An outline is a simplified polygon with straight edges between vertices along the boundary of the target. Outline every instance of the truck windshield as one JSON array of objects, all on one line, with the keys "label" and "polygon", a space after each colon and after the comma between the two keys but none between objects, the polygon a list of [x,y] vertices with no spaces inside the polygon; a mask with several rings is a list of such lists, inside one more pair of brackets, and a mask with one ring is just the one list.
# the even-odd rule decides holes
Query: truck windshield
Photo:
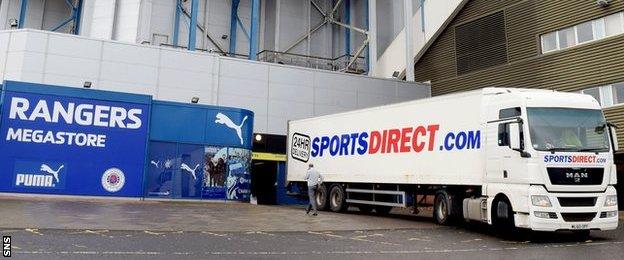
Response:
[{"label": "truck windshield", "polygon": [[557,108],[527,108],[528,124],[533,148],[537,150],[548,151],[581,151],[601,152],[609,150],[608,129],[603,114],[601,110],[587,109]]}]

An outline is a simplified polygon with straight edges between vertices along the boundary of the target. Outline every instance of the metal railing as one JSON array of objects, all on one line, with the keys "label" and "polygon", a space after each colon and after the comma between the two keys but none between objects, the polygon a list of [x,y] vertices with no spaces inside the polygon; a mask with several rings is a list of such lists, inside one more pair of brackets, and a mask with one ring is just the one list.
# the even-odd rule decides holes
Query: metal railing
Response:
[{"label": "metal railing", "polygon": [[314,56],[280,52],[268,50],[265,50],[258,53],[258,59],[259,61],[296,66],[319,69],[334,71],[340,71],[349,73],[362,74],[366,72],[366,61],[364,57],[357,57],[351,66],[347,67],[353,58],[351,55],[345,55],[334,58],[329,58]]},{"label": "metal railing", "polygon": [[[334,58],[329,58],[305,55],[267,50],[264,50],[257,54],[258,61],[288,65],[334,71],[338,71],[356,74],[362,74],[366,73],[366,62],[365,58],[361,56],[354,59],[354,56],[350,55],[344,55]],[[212,49],[209,50],[197,48],[196,51],[214,53],[219,55],[244,59],[248,59],[248,55],[243,54],[223,52]],[[164,43],[159,46],[183,49],[188,48],[185,46],[166,44]],[[143,44],[149,44],[149,42],[143,42]]]}]

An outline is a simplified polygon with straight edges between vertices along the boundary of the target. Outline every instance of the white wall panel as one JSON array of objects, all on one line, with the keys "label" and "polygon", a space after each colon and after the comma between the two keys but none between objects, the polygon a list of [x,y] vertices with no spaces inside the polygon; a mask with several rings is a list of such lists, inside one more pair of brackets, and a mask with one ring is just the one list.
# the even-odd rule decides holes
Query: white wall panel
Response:
[{"label": "white wall panel", "polygon": [[46,84],[82,88],[86,80],[92,82],[92,89],[104,89],[109,90],[101,87],[96,77],[72,76],[64,74],[63,75],[57,74],[46,73],[43,75],[43,79],[42,83]]},{"label": "white wall panel", "polygon": [[10,51],[24,51],[44,53],[46,51],[47,41],[47,34],[43,32],[31,31],[30,32],[24,31],[17,31],[11,33],[10,47]]},{"label": "white wall panel", "polygon": [[47,52],[50,54],[54,54],[81,58],[99,60],[101,56],[102,45],[102,41],[93,40],[84,38],[74,37],[66,35],[53,34],[49,36],[49,40],[47,48]]},{"label": "white wall panel", "polygon": [[10,33],[0,33],[0,72],[4,72],[9,48],[10,38]]},{"label": "white wall panel", "polygon": [[251,62],[244,60],[228,58],[222,58],[220,71],[222,76],[239,78],[248,79],[259,81],[268,81],[268,72],[269,64],[256,62]]},{"label": "white wall panel", "polygon": [[166,87],[177,88],[186,90],[205,91],[211,92],[212,75],[208,73],[188,71],[177,69],[160,68],[158,75],[158,83],[159,87]]},{"label": "white wall panel", "polygon": [[84,81],[93,81],[93,88],[98,89],[151,95],[156,99],[189,103],[192,97],[200,97],[199,103],[251,109],[255,114],[255,132],[285,135],[287,120],[328,114],[429,96],[430,90],[428,86],[340,73],[228,58],[201,52],[191,52],[151,46],[92,39],[70,35],[29,30],[0,31],[0,64],[8,64],[0,72],[1,79],[8,79],[77,87],[81,87]]},{"label": "white wall panel", "polygon": [[287,123],[289,119],[285,117],[279,117],[269,116],[268,119],[267,128],[266,132],[271,133],[280,133],[286,129],[287,127]]},{"label": "white wall panel", "polygon": [[355,109],[357,106],[357,100],[356,96],[354,92],[345,91],[320,88],[315,88],[315,104],[322,105],[338,106],[338,107]]},{"label": "white wall panel", "polygon": [[222,93],[235,95],[242,96],[255,97],[262,98],[266,100],[268,96],[268,81],[263,81],[251,79],[246,79],[229,77],[225,77],[221,76],[220,81],[219,92]]},{"label": "white wall panel", "polygon": [[99,69],[100,63],[98,59],[79,58],[68,56],[48,54],[45,60],[45,69],[41,68],[46,74],[65,75],[70,75],[74,77],[79,77],[92,80],[97,79],[99,74]]},{"label": "white wall panel", "polygon": [[216,57],[202,53],[201,54],[178,50],[160,49],[160,67],[176,69],[188,71],[203,72],[212,73],[214,64]]},{"label": "white wall panel", "polygon": [[158,63],[159,65],[158,59],[159,53],[159,49],[150,47],[131,44],[127,44],[112,42],[104,42],[103,49],[102,59],[105,61],[119,62],[133,64],[138,64],[152,66],[156,67]]},{"label": "white wall panel", "polygon": [[132,83],[136,85],[157,86],[157,77],[158,71],[156,67],[142,65],[128,64],[123,63],[106,61],[102,61],[101,66],[100,78],[103,80],[121,82]]},{"label": "white wall panel", "polygon": [[283,101],[271,100],[268,104],[268,114],[274,116],[279,116],[292,119],[300,119],[314,116],[313,115],[313,104],[309,103],[304,103],[289,101]]},{"label": "white wall panel", "polygon": [[268,113],[267,106],[267,102],[266,98],[258,98],[242,96],[230,94],[225,94],[220,92],[218,97],[218,101],[217,105],[224,106],[235,107],[247,109],[254,111],[255,114],[260,115],[267,115]]},{"label": "white wall panel", "polygon": [[314,103],[314,88],[310,87],[279,83],[269,83],[269,102],[278,101],[294,101],[302,103]]},{"label": "white wall panel", "polygon": [[274,65],[269,67],[269,74],[271,82],[276,83],[287,84],[297,86],[305,86],[312,87],[314,79],[314,71],[310,70],[304,70],[296,68],[283,66],[276,66]]},{"label": "white wall panel", "polygon": [[155,85],[143,84],[134,83],[104,79],[101,79],[99,85],[98,89],[114,91],[131,93],[140,94],[145,94],[149,95],[156,96],[156,89]]},{"label": "white wall panel", "polygon": [[198,90],[182,89],[175,87],[165,87],[159,86],[157,92],[157,93],[154,97],[155,99],[171,101],[186,103],[189,103],[193,97],[199,97],[199,103],[204,104],[208,104],[205,102],[210,102],[212,96],[211,92]]}]

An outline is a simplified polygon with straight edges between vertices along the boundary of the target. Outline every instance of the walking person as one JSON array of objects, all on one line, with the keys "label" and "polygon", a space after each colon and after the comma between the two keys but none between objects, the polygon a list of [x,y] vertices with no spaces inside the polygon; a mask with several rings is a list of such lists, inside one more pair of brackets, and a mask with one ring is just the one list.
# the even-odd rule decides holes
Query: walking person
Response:
[{"label": "walking person", "polygon": [[307,181],[308,190],[309,202],[308,206],[306,210],[306,214],[309,214],[310,210],[313,210],[313,216],[317,216],[316,193],[319,187],[322,183],[323,179],[320,173],[315,169],[313,164],[311,162],[305,176],[305,180]]}]

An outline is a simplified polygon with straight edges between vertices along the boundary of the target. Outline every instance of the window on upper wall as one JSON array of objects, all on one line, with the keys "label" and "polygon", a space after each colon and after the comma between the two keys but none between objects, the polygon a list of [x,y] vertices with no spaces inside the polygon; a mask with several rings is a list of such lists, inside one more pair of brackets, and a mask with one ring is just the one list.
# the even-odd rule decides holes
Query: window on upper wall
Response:
[{"label": "window on upper wall", "polygon": [[609,85],[597,87],[594,87],[582,90],[581,93],[591,95],[600,103],[602,107],[608,107],[621,104],[624,104],[624,82],[619,82],[621,83],[617,83]]},{"label": "window on upper wall", "polygon": [[622,12],[614,14],[608,16],[604,18],[605,22],[605,26],[606,36],[611,36],[623,33],[624,32],[623,23]]},{"label": "window on upper wall", "polygon": [[563,28],[559,30],[540,35],[541,47],[542,54],[558,50],[569,48],[578,45],[587,43],[607,37],[624,34],[624,12],[619,12],[610,15],[589,21],[569,27]]},{"label": "window on upper wall", "polygon": [[601,97],[600,87],[597,87],[593,88],[587,89],[580,91],[584,94],[590,95],[593,97],[601,104],[603,103]]},{"label": "window on upper wall", "polygon": [[612,87],[613,103],[616,104],[624,104],[624,83],[617,83],[619,84],[614,84],[610,87]]}]

